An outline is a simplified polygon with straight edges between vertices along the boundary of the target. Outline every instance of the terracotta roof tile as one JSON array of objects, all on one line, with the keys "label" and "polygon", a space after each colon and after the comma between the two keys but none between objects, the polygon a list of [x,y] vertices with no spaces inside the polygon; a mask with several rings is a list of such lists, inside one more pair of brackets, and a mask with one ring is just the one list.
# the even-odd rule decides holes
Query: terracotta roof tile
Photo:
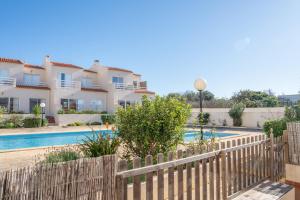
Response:
[{"label": "terracotta roof tile", "polygon": [[86,91],[99,92],[106,92],[107,94],[108,91],[103,89],[89,88],[81,88],[82,91]]},{"label": "terracotta roof tile", "polygon": [[25,64],[24,67],[31,68],[33,68],[45,70],[45,68],[37,65]]},{"label": "terracotta roof tile", "polygon": [[105,67],[109,70],[114,71],[119,71],[123,72],[134,73],[130,70],[120,68],[112,67]]},{"label": "terracotta roof tile", "polygon": [[151,91],[145,90],[135,90],[135,93],[142,94],[154,94],[156,93]]},{"label": "terracotta roof tile", "polygon": [[15,86],[18,88],[31,89],[35,89],[46,90],[50,90],[50,88],[46,86],[30,86],[20,85]]},{"label": "terracotta roof tile", "polygon": [[0,62],[10,63],[17,64],[22,64],[24,63],[20,60],[16,59],[2,58],[0,56]]},{"label": "terracotta roof tile", "polygon": [[63,63],[57,62],[51,62],[53,65],[61,67],[65,67],[74,68],[81,69],[83,68],[72,64]]},{"label": "terracotta roof tile", "polygon": [[85,72],[96,73],[98,72],[92,70],[84,69]]}]

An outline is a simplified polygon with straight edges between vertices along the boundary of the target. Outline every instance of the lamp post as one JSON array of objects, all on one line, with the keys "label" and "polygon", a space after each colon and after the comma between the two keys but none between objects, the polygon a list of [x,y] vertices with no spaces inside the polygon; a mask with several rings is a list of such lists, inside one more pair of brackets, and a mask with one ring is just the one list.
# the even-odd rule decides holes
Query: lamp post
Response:
[{"label": "lamp post", "polygon": [[194,85],[195,89],[199,91],[200,109],[200,119],[199,117],[200,126],[201,140],[203,140],[203,122],[201,121],[203,116],[202,104],[203,100],[203,95],[202,93],[204,89],[205,91],[205,89],[207,85],[207,84],[206,80],[200,78],[195,80]]},{"label": "lamp post", "polygon": [[42,110],[42,122],[41,126],[43,126],[44,122],[43,120],[44,116],[43,118],[44,113],[44,109],[46,105],[44,104],[46,103],[40,103],[40,106]]}]

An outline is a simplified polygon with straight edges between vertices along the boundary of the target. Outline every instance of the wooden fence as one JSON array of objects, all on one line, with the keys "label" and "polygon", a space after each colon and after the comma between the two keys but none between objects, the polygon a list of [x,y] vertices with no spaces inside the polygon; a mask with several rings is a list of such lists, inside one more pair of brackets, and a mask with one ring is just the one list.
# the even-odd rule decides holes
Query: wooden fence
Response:
[{"label": "wooden fence", "polygon": [[17,170],[4,172],[0,173],[0,200],[53,200],[86,199],[90,200],[97,199],[101,199],[110,200],[114,193],[112,189],[115,184],[113,178],[115,175],[116,155],[108,156],[95,158],[83,159],[57,164],[49,165],[41,165],[33,167],[23,168]]},{"label": "wooden fence", "polygon": [[[240,192],[258,183],[267,178],[270,178],[275,181],[283,177],[284,173],[284,165],[286,153],[284,137],[273,138],[273,135],[268,139],[263,135],[253,137],[249,137],[223,142],[217,146],[217,150],[201,154],[193,154],[188,150],[184,152],[181,150],[177,151],[177,155],[173,152],[168,153],[166,160],[162,153],[157,156],[157,164],[152,165],[153,160],[153,156],[147,156],[145,160],[145,166],[141,167],[141,159],[136,157],[133,161],[133,169],[127,170],[128,163],[124,160],[120,161],[118,167],[119,171],[116,177],[116,188],[117,200],[123,200],[132,199],[136,200],[145,199],[149,200],[156,199],[160,200],[165,199],[173,200],[176,199],[181,200],[185,199],[189,200],[224,199],[235,196]],[[134,184],[127,184],[132,180]],[[141,181],[145,178],[145,182]]]},{"label": "wooden fence", "polygon": [[289,163],[297,165],[300,165],[300,123],[298,122],[293,122],[291,123],[287,123],[287,129],[289,148]]},{"label": "wooden fence", "polygon": [[[222,142],[217,145],[217,149],[201,154],[193,154],[190,150],[171,152],[167,155],[159,154],[155,159],[151,156],[147,156],[143,162],[138,158],[134,158],[132,164],[133,168],[128,169],[131,164],[124,160],[117,162],[116,155],[112,155],[95,158],[84,159],[51,165],[42,165],[10,171],[0,173],[0,200],[7,200],[72,200],[83,199],[92,200],[101,199],[108,200],[145,199],[150,200],[155,199],[186,200],[226,199],[267,178],[278,181],[284,174],[284,164],[286,160],[286,137],[272,138],[266,138],[263,134],[253,137],[248,137]],[[153,165],[153,159],[158,162]],[[143,167],[141,163],[146,163]]]}]

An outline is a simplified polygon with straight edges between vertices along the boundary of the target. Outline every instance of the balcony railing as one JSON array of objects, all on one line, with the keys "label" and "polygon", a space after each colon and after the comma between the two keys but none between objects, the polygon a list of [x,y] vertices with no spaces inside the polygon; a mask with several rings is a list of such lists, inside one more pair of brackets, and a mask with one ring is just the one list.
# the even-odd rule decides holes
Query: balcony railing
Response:
[{"label": "balcony railing", "polygon": [[69,81],[61,80],[57,80],[56,82],[56,86],[59,88],[73,88],[80,89],[81,87],[81,82],[79,81]]},{"label": "balcony railing", "polygon": [[0,86],[10,86],[15,87],[16,85],[16,78],[10,77],[0,77]]},{"label": "balcony railing", "polygon": [[145,86],[139,85],[141,84],[136,85],[132,85],[123,83],[114,83],[114,85],[115,89],[122,90],[136,90],[143,89],[147,89],[147,87]]},{"label": "balcony railing", "polygon": [[87,84],[85,83],[81,83],[81,88],[94,89],[101,89],[101,85],[96,83],[91,83]]},{"label": "balcony railing", "polygon": [[42,87],[47,87],[47,84],[44,82],[37,81],[39,82],[33,81],[19,81],[18,80],[17,85],[26,86]]}]

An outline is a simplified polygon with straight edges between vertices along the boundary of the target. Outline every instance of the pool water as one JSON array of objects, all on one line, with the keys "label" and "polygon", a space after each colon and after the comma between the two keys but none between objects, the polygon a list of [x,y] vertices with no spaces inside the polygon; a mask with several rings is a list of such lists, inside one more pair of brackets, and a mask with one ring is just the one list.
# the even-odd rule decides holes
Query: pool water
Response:
[{"label": "pool water", "polygon": [[[8,135],[0,136],[0,150],[6,150],[26,148],[30,148],[48,146],[52,146],[72,144],[80,143],[84,139],[88,136],[92,136],[94,132],[90,131],[82,131],[78,132],[68,132],[52,133],[34,134],[30,134]],[[235,135],[237,134],[223,133],[216,133],[215,132],[213,136],[211,133],[205,132],[204,135],[204,140],[213,137],[226,137]],[[184,138],[185,142],[189,142],[194,140],[198,134],[195,132],[186,132]],[[102,130],[96,132],[103,135],[112,134],[111,130]]]}]

